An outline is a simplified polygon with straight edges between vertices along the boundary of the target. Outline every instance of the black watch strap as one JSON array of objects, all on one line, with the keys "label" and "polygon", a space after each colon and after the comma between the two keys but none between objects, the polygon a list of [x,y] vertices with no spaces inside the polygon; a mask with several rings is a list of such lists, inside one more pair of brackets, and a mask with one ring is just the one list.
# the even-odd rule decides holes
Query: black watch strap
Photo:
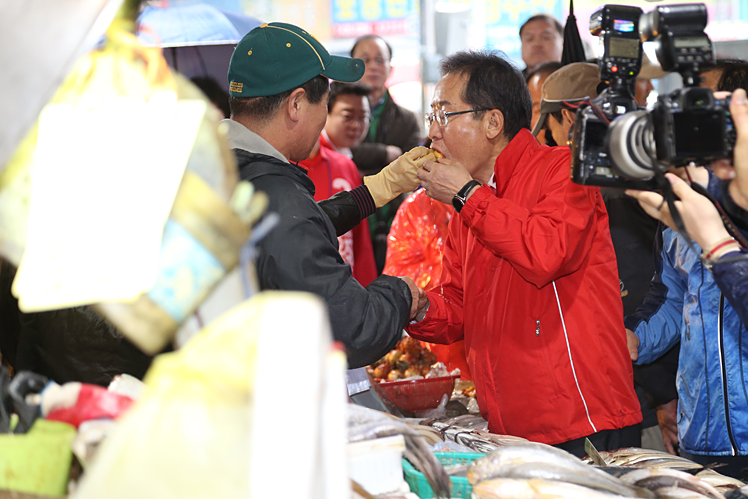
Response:
[{"label": "black watch strap", "polygon": [[471,180],[464,185],[457,193],[453,198],[452,201],[453,206],[458,213],[460,212],[466,201],[467,196],[471,190],[475,187],[479,187],[482,185],[476,180]]}]

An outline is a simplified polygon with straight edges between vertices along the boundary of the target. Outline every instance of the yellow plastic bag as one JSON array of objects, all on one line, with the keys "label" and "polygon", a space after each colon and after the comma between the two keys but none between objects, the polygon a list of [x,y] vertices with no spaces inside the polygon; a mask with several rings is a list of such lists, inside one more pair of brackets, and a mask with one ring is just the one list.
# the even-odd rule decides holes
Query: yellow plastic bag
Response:
[{"label": "yellow plastic bag", "polygon": [[230,310],[191,339],[181,350],[157,357],[145,380],[147,390],[106,438],[87,470],[73,499],[181,499],[271,497],[291,494],[295,497],[336,499],[349,496],[345,465],[345,414],[344,353],[331,349],[331,335],[324,303],[312,294],[293,292],[264,292]]}]

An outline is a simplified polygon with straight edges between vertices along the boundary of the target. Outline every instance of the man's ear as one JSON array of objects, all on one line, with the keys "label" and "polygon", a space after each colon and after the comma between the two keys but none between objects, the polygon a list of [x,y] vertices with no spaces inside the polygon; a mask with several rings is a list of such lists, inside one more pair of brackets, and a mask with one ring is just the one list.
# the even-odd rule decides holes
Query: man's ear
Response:
[{"label": "man's ear", "polygon": [[561,112],[562,112],[563,120],[566,124],[571,125],[573,125],[575,118],[576,113],[573,111],[566,109],[562,109]]},{"label": "man's ear", "polygon": [[483,120],[487,138],[491,141],[504,133],[504,120],[503,113],[496,109],[487,111],[484,115]]},{"label": "man's ear", "polygon": [[296,88],[291,94],[286,102],[285,108],[289,118],[290,119],[295,122],[299,121],[301,118],[301,111],[306,102],[306,91],[302,88]]}]

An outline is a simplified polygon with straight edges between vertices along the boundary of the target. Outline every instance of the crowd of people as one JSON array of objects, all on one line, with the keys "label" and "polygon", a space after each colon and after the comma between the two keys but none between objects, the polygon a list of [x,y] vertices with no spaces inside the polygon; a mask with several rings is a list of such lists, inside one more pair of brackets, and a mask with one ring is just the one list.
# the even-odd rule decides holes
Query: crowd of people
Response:
[{"label": "crowd of people", "polygon": [[[379,36],[367,35],[356,40],[348,57],[331,55],[320,42],[300,27],[282,23],[263,24],[245,36],[231,57],[225,128],[242,177],[269,196],[269,210],[280,215],[278,225],[259,242],[256,269],[261,289],[307,291],[322,297],[328,308],[333,337],[345,346],[350,367],[365,366],[385,355],[406,333],[431,345],[439,356],[474,380],[479,407],[492,432],[523,437],[585,455],[585,437],[600,450],[643,445],[642,425],[658,429],[662,447],[703,463],[726,462],[723,473],[739,477],[748,466],[748,405],[743,374],[748,355],[741,342],[748,314],[748,264],[744,236],[748,223],[748,62],[724,59],[703,71],[703,86],[731,93],[730,111],[737,135],[733,156],[706,166],[676,169],[666,175],[679,199],[672,205],[659,193],[583,186],[570,181],[570,142],[577,106],[597,96],[605,86],[596,63],[560,64],[564,30],[555,18],[544,14],[529,18],[519,29],[524,71],[490,49],[460,51],[443,59],[423,130],[415,114],[396,103],[385,85],[392,71],[392,46]],[[27,318],[0,298],[3,328],[15,327],[0,337],[0,350],[10,363],[29,355],[18,346]],[[647,58],[631,95],[644,107],[656,79],[666,73]],[[671,208],[679,211],[687,233],[677,231]],[[9,283],[7,265],[1,265],[0,282]],[[140,374],[149,359],[136,358]],[[121,346],[108,335],[111,351]],[[723,217],[732,219],[728,232]]]}]

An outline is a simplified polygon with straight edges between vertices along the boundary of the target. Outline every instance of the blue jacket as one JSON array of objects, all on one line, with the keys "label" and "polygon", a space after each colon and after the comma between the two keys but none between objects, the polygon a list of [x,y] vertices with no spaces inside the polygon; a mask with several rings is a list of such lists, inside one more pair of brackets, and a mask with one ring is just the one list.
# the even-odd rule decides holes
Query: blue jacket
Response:
[{"label": "blue jacket", "polygon": [[[632,328],[641,341],[637,363],[650,363],[680,340],[681,344],[677,383],[679,399],[678,431],[681,448],[693,454],[724,455],[748,455],[748,392],[745,385],[748,380],[748,336],[745,328],[737,314],[718,288],[711,273],[702,264],[697,253],[690,249],[682,237],[670,229],[663,231],[662,265],[654,279],[664,285],[660,296],[649,296],[635,316],[627,318],[627,327]],[[694,243],[695,249],[700,252],[700,248]]]}]

